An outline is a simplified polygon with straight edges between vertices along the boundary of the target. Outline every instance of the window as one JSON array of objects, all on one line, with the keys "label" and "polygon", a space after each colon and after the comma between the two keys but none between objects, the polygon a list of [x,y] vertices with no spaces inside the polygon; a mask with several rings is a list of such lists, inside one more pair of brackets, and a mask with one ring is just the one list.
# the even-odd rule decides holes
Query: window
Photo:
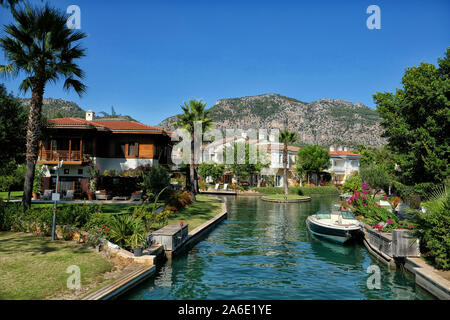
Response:
[{"label": "window", "polygon": [[128,143],[128,156],[135,157],[139,156],[138,155],[138,143],[136,142],[132,142]]},{"label": "window", "polygon": [[134,142],[130,142],[128,145],[128,156],[135,156],[135,144]]},{"label": "window", "polygon": [[125,155],[125,143],[120,143],[116,145],[116,155],[120,157],[124,157]]},{"label": "window", "polygon": [[81,175],[83,174],[83,169],[78,169],[78,174]]}]

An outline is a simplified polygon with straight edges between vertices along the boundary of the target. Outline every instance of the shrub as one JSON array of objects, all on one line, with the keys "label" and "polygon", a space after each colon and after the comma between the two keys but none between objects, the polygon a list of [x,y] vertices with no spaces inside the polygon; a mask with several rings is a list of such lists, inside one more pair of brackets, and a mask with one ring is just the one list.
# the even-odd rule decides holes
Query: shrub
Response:
[{"label": "shrub", "polygon": [[343,185],[342,186],[342,191],[344,192],[353,193],[354,190],[361,191],[363,191],[362,190],[361,186],[363,181],[362,181],[361,177],[357,174],[354,174],[347,178]]},{"label": "shrub", "polygon": [[[374,225],[379,228],[381,225],[381,229],[385,231],[390,231],[399,227],[399,221],[395,213],[395,211],[391,212],[385,208],[376,203],[376,201],[370,196],[368,191],[366,190],[362,192],[356,190],[353,195],[349,200],[348,203],[351,206],[352,210],[356,215],[361,217],[363,221],[370,225]],[[365,189],[362,187],[363,191]]]},{"label": "shrub", "polygon": [[175,192],[170,195],[166,202],[168,211],[177,211],[182,208],[188,206],[192,203],[192,199],[190,193],[187,191],[183,191],[185,192],[177,191],[179,192]]},{"label": "shrub", "polygon": [[450,270],[450,204],[450,193],[446,192],[441,198],[435,199],[424,204],[424,206],[428,211],[424,214],[420,214],[416,216],[416,233],[421,241],[422,244],[428,252],[428,256],[434,265],[439,269]]},{"label": "shrub", "polygon": [[334,186],[305,186],[303,187],[298,187],[298,192],[297,190],[296,194],[303,195],[321,195],[319,194],[326,195],[335,195],[339,194],[339,190]]},{"label": "shrub", "polygon": [[170,186],[170,178],[168,170],[161,166],[157,165],[152,167],[147,171],[143,174],[142,188],[145,193],[150,194],[157,194],[163,189]]},{"label": "shrub", "polygon": [[118,245],[123,248],[127,248],[130,244],[131,237],[135,234],[141,234],[145,233],[145,228],[142,220],[128,215],[117,215],[111,218],[110,225],[110,230],[109,237],[112,241]]},{"label": "shrub", "polygon": [[[19,204],[7,203],[0,203],[0,230],[9,231],[33,232],[49,234],[53,221],[53,208],[31,208],[24,210]],[[93,224],[89,221],[102,214],[101,206],[94,204],[86,204],[82,205],[76,205],[60,206],[56,215],[56,225],[69,225],[75,228],[85,229]]]}]

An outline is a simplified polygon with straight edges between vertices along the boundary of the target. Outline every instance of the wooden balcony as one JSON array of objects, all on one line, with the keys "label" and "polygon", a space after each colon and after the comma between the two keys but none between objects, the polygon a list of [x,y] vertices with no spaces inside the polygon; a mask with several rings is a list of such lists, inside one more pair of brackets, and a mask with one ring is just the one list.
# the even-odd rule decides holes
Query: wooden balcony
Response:
[{"label": "wooden balcony", "polygon": [[59,151],[47,151],[41,150],[39,154],[39,163],[44,164],[58,164],[62,160],[64,160],[64,163],[71,164],[82,164],[84,160],[81,151],[57,150]]}]

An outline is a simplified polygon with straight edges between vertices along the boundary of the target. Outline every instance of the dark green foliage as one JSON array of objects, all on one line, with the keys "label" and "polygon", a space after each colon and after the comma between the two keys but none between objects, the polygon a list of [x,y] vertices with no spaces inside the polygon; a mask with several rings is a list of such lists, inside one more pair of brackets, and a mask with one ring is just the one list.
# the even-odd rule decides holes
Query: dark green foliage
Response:
[{"label": "dark green foliage", "polygon": [[213,181],[214,182],[218,181],[223,175],[225,171],[225,165],[223,164],[218,164],[213,162],[209,163],[204,162],[200,163],[198,171],[199,175],[202,179],[206,179],[207,177],[211,177]]},{"label": "dark green foliage", "polygon": [[444,58],[438,61],[438,67],[428,63],[422,63],[417,67],[412,67],[407,69],[402,79],[403,89],[398,89],[395,93],[376,93],[374,97],[378,112],[382,118],[381,124],[385,129],[384,136],[388,138],[389,146],[394,152],[395,160],[399,167],[397,174],[401,182],[411,185],[423,182],[443,182],[450,174],[450,167],[448,161],[450,154],[449,142],[450,122],[450,74],[449,69],[450,49],[449,47]]},{"label": "dark green foliage", "polygon": [[417,215],[416,230],[417,234],[420,239],[422,244],[427,248],[427,256],[438,269],[450,270],[450,193],[447,192],[441,199],[437,199],[426,204],[427,213]]},{"label": "dark green foliage", "polygon": [[162,166],[156,165],[151,167],[148,171],[144,173],[143,177],[142,186],[144,192],[150,195],[150,194],[155,195],[159,193],[163,189],[170,185],[170,178],[168,170]]},{"label": "dark green foliage", "polygon": [[[52,224],[53,208],[48,207],[44,208],[33,208],[25,209],[18,205],[13,203],[0,203],[0,230],[5,231],[11,230],[24,232],[32,226],[37,225],[43,229],[48,231]],[[68,225],[78,229],[88,229],[94,225],[94,221],[99,222],[102,215],[101,206],[94,204],[86,204],[82,205],[70,205],[58,207],[56,218],[56,225]],[[101,222],[106,221],[103,216]]]},{"label": "dark green foliage", "polygon": [[381,189],[387,190],[388,187],[391,182],[391,178],[384,166],[371,164],[372,165],[361,167],[359,173],[361,180],[366,182],[375,192],[373,193],[375,194]]},{"label": "dark green foliage", "polygon": [[[22,163],[25,159],[25,143],[27,114],[20,105],[20,100],[15,98],[10,94],[8,94],[3,84],[0,84],[0,147],[1,145],[0,159],[3,168],[6,163],[13,161],[16,163]],[[0,168],[0,173],[2,173],[2,168]]]},{"label": "dark green foliage", "polygon": [[[227,152],[233,155],[232,164],[227,165],[227,169],[229,168],[238,181],[239,185],[240,181],[248,179],[252,174],[256,174],[260,173],[263,168],[269,165],[268,161],[264,159],[260,159],[259,149],[256,150],[256,163],[250,163],[250,144],[243,142],[236,142],[229,147],[224,147],[223,157],[227,163],[229,161],[227,158]],[[244,152],[239,151],[244,149]],[[262,160],[265,162],[260,162]]]},{"label": "dark green foliage", "polygon": [[[0,191],[11,192],[13,190],[20,190],[23,186],[26,169],[25,165],[17,165],[13,160],[9,163],[5,163],[3,168],[0,169]],[[8,196],[9,198],[9,192]]]},{"label": "dark green foliage", "polygon": [[140,219],[127,215],[115,215],[110,221],[110,232],[109,236],[112,241],[116,244],[123,248],[131,247],[131,240],[133,235],[140,235],[145,234],[145,228],[143,223]]},{"label": "dark green foliage", "polygon": [[314,173],[318,174],[322,171],[328,168],[331,164],[330,160],[330,156],[327,150],[318,145],[311,145],[303,148],[298,152],[296,163],[296,170],[299,175],[303,174],[303,172],[308,173]]}]

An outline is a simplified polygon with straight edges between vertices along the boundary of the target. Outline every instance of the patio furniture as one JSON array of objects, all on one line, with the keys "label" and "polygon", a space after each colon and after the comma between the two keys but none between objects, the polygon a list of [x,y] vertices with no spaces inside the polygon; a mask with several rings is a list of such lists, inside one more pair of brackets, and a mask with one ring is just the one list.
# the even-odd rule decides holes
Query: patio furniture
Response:
[{"label": "patio furniture", "polygon": [[43,200],[51,200],[52,190],[45,190],[44,193],[41,198]]},{"label": "patio furniture", "polygon": [[97,191],[95,192],[95,196],[97,200],[107,200],[111,199],[111,196],[107,194],[106,190],[100,190],[102,191]]},{"label": "patio furniture", "polygon": [[131,194],[130,201],[140,201],[142,198],[142,192],[135,192]]},{"label": "patio furniture", "polygon": [[114,201],[124,201],[128,200],[128,197],[126,196],[116,196],[111,199]]},{"label": "patio furniture", "polygon": [[67,195],[63,196],[63,200],[67,201],[68,200],[73,200],[74,196],[74,190],[67,190],[66,194]]},{"label": "patio furniture", "polygon": [[224,184],[224,189],[222,190],[227,191],[228,184]]},{"label": "patio furniture", "polygon": [[216,184],[214,189],[217,191],[219,188],[219,184]]}]

